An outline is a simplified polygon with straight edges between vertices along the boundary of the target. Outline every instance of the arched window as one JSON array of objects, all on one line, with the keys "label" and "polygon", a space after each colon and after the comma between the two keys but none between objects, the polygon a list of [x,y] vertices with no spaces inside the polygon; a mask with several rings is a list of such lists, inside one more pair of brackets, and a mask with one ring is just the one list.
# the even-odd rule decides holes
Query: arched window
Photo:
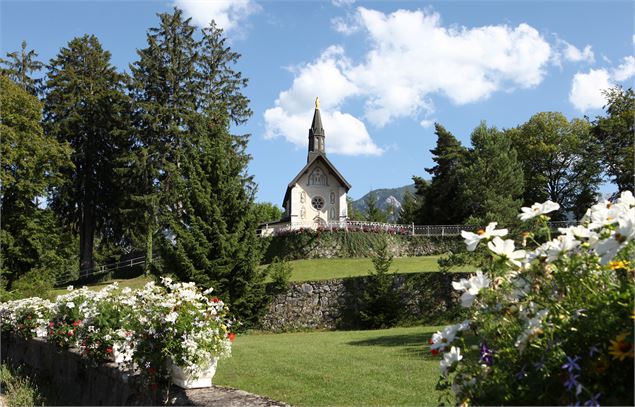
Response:
[{"label": "arched window", "polygon": [[308,183],[308,185],[328,185],[328,181],[326,175],[321,168],[318,167],[313,170],[309,176]]},{"label": "arched window", "polygon": [[335,192],[333,191],[331,191],[330,196],[330,202],[331,204],[335,204]]}]

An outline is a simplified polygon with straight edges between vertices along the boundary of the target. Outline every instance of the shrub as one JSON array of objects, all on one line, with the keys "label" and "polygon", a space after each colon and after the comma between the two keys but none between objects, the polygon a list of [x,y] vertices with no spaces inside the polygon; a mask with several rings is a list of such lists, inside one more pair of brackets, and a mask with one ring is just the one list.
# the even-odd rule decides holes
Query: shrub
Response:
[{"label": "shrub", "polygon": [[[552,240],[547,223],[549,219],[546,214],[558,208],[557,204],[549,202],[522,209],[521,220],[534,220],[537,228],[523,233],[517,242],[502,239],[508,232],[504,229],[496,230],[496,222],[476,234],[462,232],[469,250],[482,250],[486,241],[487,253],[479,271],[471,278],[453,282],[453,287],[462,293],[461,304],[469,310],[469,318],[459,324],[448,326],[430,338],[430,351],[441,356],[438,387],[445,402],[497,405],[633,405],[633,326],[635,289],[633,263],[635,256],[635,197],[626,191],[615,203],[605,201],[592,207],[583,218],[582,225],[560,229],[560,235]],[[519,250],[515,246],[519,243],[524,247]],[[536,238],[545,235],[545,241]]]},{"label": "shrub", "polygon": [[271,296],[283,293],[287,291],[290,285],[290,280],[292,273],[292,266],[285,260],[281,260],[276,256],[266,269],[265,274],[269,277],[270,281],[267,285],[267,293]]},{"label": "shrub", "polygon": [[400,299],[393,286],[393,277],[390,273],[390,268],[392,263],[393,257],[388,251],[387,243],[384,239],[375,249],[375,255],[371,258],[375,269],[371,270],[360,299],[360,306],[359,318],[362,325],[367,328],[386,328],[394,326],[400,319],[400,313],[402,306]]}]

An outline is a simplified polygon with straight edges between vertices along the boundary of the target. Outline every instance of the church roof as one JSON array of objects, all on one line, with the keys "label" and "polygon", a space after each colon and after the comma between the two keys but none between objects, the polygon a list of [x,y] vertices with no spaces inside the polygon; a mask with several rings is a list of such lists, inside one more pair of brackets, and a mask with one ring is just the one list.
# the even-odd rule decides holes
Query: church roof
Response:
[{"label": "church roof", "polygon": [[341,184],[345,186],[347,193],[351,186],[330,161],[326,157],[323,153],[319,153],[314,155],[310,161],[303,167],[292,181],[288,185],[285,195],[283,199],[283,206],[285,202],[286,202],[291,190],[299,180],[308,170],[313,164],[319,160],[321,160],[327,168],[338,180]]}]

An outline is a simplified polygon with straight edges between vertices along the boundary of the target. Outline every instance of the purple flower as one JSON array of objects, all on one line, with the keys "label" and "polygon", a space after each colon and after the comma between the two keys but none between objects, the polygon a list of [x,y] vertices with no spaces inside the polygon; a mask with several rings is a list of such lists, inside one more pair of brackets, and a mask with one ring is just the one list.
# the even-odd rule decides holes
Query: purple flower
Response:
[{"label": "purple flower", "polygon": [[599,353],[599,349],[594,345],[593,344],[590,348],[589,346],[589,356],[592,357],[595,355],[593,354]]},{"label": "purple flower", "polygon": [[580,370],[580,366],[576,363],[582,358],[580,356],[576,356],[573,358],[566,356],[567,360],[561,367],[571,373],[575,370]]},{"label": "purple flower", "polygon": [[583,406],[598,407],[600,406],[599,401],[599,399],[602,395],[602,393],[597,393],[593,395],[590,400],[587,400]]},{"label": "purple flower", "polygon": [[565,382],[564,385],[567,390],[571,390],[575,388],[579,383],[577,381],[577,377],[578,379],[579,375],[573,374],[569,374],[568,378]]},{"label": "purple flower", "polygon": [[494,352],[490,349],[488,347],[486,343],[482,343],[480,346],[480,362],[484,363],[487,366],[492,366],[493,364],[493,356]]}]

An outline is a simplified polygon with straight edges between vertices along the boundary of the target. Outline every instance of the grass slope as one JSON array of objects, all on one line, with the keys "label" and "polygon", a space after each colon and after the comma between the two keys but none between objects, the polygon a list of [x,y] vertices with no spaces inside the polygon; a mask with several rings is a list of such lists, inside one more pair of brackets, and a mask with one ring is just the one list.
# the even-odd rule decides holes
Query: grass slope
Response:
[{"label": "grass slope", "polygon": [[[291,281],[309,281],[351,277],[368,275],[373,268],[372,262],[370,258],[332,258],[330,259],[319,259],[297,260],[289,262],[293,269]],[[409,273],[434,272],[439,270],[437,261],[440,256],[421,256],[417,257],[408,257],[394,258],[390,272],[397,273]],[[473,268],[466,267],[455,270],[457,271],[473,271]]]},{"label": "grass slope", "polygon": [[439,327],[411,327],[382,330],[238,335],[234,343],[232,358],[220,361],[213,384],[228,386],[259,394],[295,405],[326,405],[349,406],[395,405],[438,405],[435,387],[438,376],[439,360],[426,352],[424,346],[431,335]]}]

